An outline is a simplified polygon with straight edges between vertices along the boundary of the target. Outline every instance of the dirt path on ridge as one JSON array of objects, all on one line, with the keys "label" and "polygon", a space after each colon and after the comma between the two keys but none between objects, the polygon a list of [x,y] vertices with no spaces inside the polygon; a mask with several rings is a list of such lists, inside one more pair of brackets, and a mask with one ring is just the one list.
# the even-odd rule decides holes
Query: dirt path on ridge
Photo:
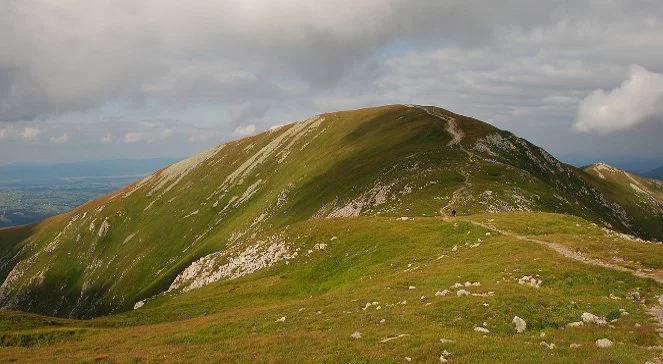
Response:
[{"label": "dirt path on ridge", "polygon": [[[545,246],[562,256],[582,263],[628,273],[640,278],[651,279],[660,284],[663,284],[663,271],[656,271],[652,273],[645,272],[621,266],[601,260],[596,258],[588,257],[571,249],[563,244],[537,239],[500,229],[494,226],[473,220],[469,219],[464,219],[472,224],[503,235]],[[658,297],[658,303],[651,307],[647,307],[647,312],[657,323],[659,330],[663,330],[663,295]],[[663,353],[656,358],[658,363],[663,363]],[[454,220],[444,216],[443,220],[448,221]]]}]

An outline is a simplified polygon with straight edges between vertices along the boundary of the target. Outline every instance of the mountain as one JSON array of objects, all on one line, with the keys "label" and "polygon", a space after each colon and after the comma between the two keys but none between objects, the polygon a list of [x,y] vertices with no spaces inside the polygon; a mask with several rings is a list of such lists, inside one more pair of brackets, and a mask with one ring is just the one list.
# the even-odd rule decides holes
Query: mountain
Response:
[{"label": "mountain", "polygon": [[651,216],[649,204],[637,215],[639,205],[621,205],[602,191],[610,191],[610,185],[598,183],[592,175],[559,162],[543,150],[509,133],[482,122],[433,107],[388,106],[354,111],[325,114],[214,148],[172,165],[124,189],[34,226],[19,255],[7,258],[16,264],[2,286],[0,300],[5,307],[62,316],[87,317],[130,309],[139,301],[170,289],[188,289],[215,279],[192,269],[215,272],[215,258],[266,230],[280,228],[315,217],[344,217],[362,215],[393,216],[435,216],[455,208],[462,214],[486,212],[535,210],[571,214],[641,237],[663,239],[660,216]]},{"label": "mountain", "polygon": [[661,166],[659,167],[654,169],[650,171],[646,174],[648,177],[655,178],[661,180],[663,180],[663,166]]},{"label": "mountain", "polygon": [[663,182],[658,180],[645,178],[613,167],[603,163],[595,163],[583,169],[591,178],[587,179],[591,185],[601,190],[608,199],[617,203],[626,212],[633,222],[637,222],[638,227],[631,225],[632,229],[639,229],[641,235],[661,240],[663,233],[663,186]]},{"label": "mountain", "polygon": [[[440,361],[450,355],[472,362],[479,359],[470,348],[482,346],[498,361],[513,360],[526,352],[532,359],[546,360],[551,342],[593,344],[595,334],[609,335],[622,351],[563,350],[567,362],[644,359],[651,355],[645,347],[657,345],[656,327],[645,308],[657,304],[663,257],[655,240],[663,240],[661,184],[599,164],[582,169],[563,164],[539,147],[481,121],[431,106],[392,105],[381,107],[324,114],[221,145],[163,169],[123,189],[34,225],[0,230],[0,301],[5,308],[62,317],[85,318],[109,315],[85,322],[7,312],[0,320],[9,333],[2,340],[10,349],[0,358],[33,360],[63,345],[69,346],[66,357],[76,361],[93,360],[95,355],[113,360],[197,360],[349,361],[358,356],[370,361],[400,361],[415,346],[414,358]],[[613,325],[562,331],[567,322],[578,321],[585,310],[615,321]],[[530,330],[526,336],[513,336],[512,316],[524,317]],[[22,351],[18,346],[35,342],[56,345]],[[451,354],[444,354],[449,341],[439,342],[447,335],[458,343]],[[95,349],[101,341],[112,355]],[[548,332],[550,340],[540,338],[539,331]],[[451,208],[458,210],[458,217],[449,217]],[[637,335],[629,334],[638,323]]]},{"label": "mountain", "polygon": [[644,157],[605,155],[587,155],[565,154],[559,154],[559,159],[569,164],[576,166],[587,166],[593,164],[599,160],[604,164],[638,175],[653,178],[649,174],[653,168],[660,166],[660,158],[654,157]]}]

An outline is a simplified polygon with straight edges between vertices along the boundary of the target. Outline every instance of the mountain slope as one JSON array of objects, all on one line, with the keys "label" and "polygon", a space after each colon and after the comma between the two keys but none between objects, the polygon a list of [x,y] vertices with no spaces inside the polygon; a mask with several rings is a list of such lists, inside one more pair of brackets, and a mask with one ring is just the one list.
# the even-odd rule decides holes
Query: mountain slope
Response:
[{"label": "mountain slope", "polygon": [[89,317],[140,307],[145,299],[166,291],[186,291],[228,278],[237,278],[282,262],[297,261],[303,254],[286,237],[289,226],[316,218],[371,216],[445,216],[452,207],[464,215],[486,212],[517,211],[543,211],[569,214],[648,239],[663,239],[663,233],[655,228],[646,210],[650,205],[624,204],[610,195],[611,184],[597,183],[591,173],[562,164],[543,150],[522,139],[483,122],[434,107],[393,105],[375,108],[325,114],[216,147],[164,169],[120,191],[88,203],[67,214],[48,219],[30,228],[30,236],[17,241],[0,229],[0,243],[3,247],[2,264],[14,267],[3,277],[0,298],[3,307],[60,316]]},{"label": "mountain slope", "polygon": [[[81,321],[0,311],[0,362],[99,362],[372,362],[379,363],[416,362],[441,362],[440,358],[456,363],[498,362],[565,363],[642,363],[660,357],[658,327],[649,312],[656,313],[657,298],[663,291],[654,280],[637,277],[627,267],[654,274],[663,270],[663,252],[659,246],[616,236],[590,222],[573,216],[532,212],[513,212],[476,215],[451,219],[436,217],[411,218],[364,216],[349,218],[313,219],[292,224],[281,233],[290,248],[301,252],[296,258],[235,279],[223,280],[184,294],[167,293],[148,301],[143,307],[128,312]],[[536,242],[553,240],[579,251],[589,260],[607,264],[599,266],[566,257]],[[515,315],[526,321],[525,331],[517,334],[512,321]],[[597,339],[607,339],[615,344],[609,348],[596,348]],[[267,239],[274,231],[256,235],[257,240]]]},{"label": "mountain slope", "polygon": [[663,234],[663,182],[659,180],[644,178],[602,163],[596,163],[583,169],[590,178],[588,180],[592,185],[601,190],[609,199],[618,203],[638,224],[634,229],[639,232],[641,236],[660,239]]}]

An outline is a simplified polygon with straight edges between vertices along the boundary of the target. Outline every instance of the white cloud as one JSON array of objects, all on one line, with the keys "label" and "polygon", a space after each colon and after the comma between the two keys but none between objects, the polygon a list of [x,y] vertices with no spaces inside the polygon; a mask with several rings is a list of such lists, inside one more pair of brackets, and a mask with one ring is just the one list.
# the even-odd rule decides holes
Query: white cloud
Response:
[{"label": "white cloud", "polygon": [[257,127],[253,124],[249,124],[247,125],[238,126],[234,131],[233,134],[236,136],[247,136],[255,133]]},{"label": "white cloud", "polygon": [[623,81],[619,87],[607,92],[602,89],[597,89],[592,92],[580,102],[574,127],[577,131],[586,132],[595,132],[603,134],[624,130],[650,120],[657,120],[663,123],[663,74],[651,72],[638,65],[632,65],[627,79]]},{"label": "white cloud", "polygon": [[22,130],[18,132],[18,136],[24,140],[27,141],[35,141],[40,133],[41,133],[41,130],[37,128],[33,127],[26,127],[22,129]]},{"label": "white cloud", "polygon": [[186,138],[187,142],[192,143],[196,143],[207,142],[211,140],[218,140],[219,138],[217,134],[216,136],[213,132],[209,131],[210,132],[196,132]]},{"label": "white cloud", "polygon": [[56,144],[63,144],[69,141],[70,139],[69,135],[66,133],[63,134],[59,136],[51,136],[49,139],[50,142]]},{"label": "white cloud", "polygon": [[130,131],[125,133],[123,137],[124,142],[128,144],[140,142],[153,143],[157,141],[161,141],[165,140],[169,138],[173,135],[174,131],[169,128],[159,130],[150,124],[147,130],[141,131]]},{"label": "white cloud", "polygon": [[124,135],[123,139],[125,143],[134,143],[142,141],[145,139],[145,135],[143,133],[137,132],[128,132]]},{"label": "white cloud", "polygon": [[159,133],[158,138],[160,140],[164,140],[169,138],[173,135],[174,131],[172,129],[168,128],[166,128]]}]

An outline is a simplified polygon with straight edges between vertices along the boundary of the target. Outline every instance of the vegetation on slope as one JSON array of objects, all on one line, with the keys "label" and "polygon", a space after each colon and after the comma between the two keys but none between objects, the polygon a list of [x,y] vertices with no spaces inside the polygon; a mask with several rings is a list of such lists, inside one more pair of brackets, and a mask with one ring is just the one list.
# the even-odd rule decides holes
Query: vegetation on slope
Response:
[{"label": "vegetation on slope", "polygon": [[584,168],[588,182],[597,188],[601,189],[610,200],[615,201],[636,221],[630,228],[638,235],[647,239],[655,239],[662,240],[663,230],[663,182],[658,180],[644,178],[602,163],[598,163]]},{"label": "vegetation on slope", "polygon": [[[653,280],[638,278],[629,273],[589,265],[565,258],[542,246],[474,225],[471,221],[488,222],[500,228],[540,235],[550,230],[573,236],[580,249],[584,240],[602,232],[591,223],[578,218],[532,213],[502,213],[460,218],[449,223],[439,218],[364,217],[309,220],[291,225],[283,231],[266,231],[258,240],[279,232],[294,250],[299,248],[300,254],[287,264],[283,261],[261,271],[232,280],[223,280],[184,294],[169,293],[148,301],[143,307],[130,312],[84,321],[43,318],[23,313],[4,312],[0,317],[3,333],[0,360],[39,361],[57,356],[61,361],[122,361],[307,362],[402,362],[408,358],[416,362],[440,362],[440,357],[453,362],[536,362],[569,363],[600,362],[643,363],[657,354],[647,348],[659,345],[657,326],[644,307],[654,305],[661,290]],[[580,321],[585,311],[610,321],[604,324],[585,323],[574,328],[567,324]],[[661,249],[652,251],[651,268],[663,269]],[[620,245],[637,251],[644,243],[615,237]],[[527,329],[517,334],[511,321],[515,315],[525,320]],[[595,341],[606,337],[615,344],[609,348],[597,348]],[[538,288],[521,278],[527,275],[540,280]],[[475,331],[476,327],[488,329],[486,333]],[[609,252],[609,244],[598,250]]]},{"label": "vegetation on slope", "polygon": [[[609,186],[592,183],[584,172],[561,163],[540,148],[485,123],[437,108],[408,105],[391,106],[325,114],[219,146],[162,170],[124,189],[31,227],[31,235],[17,243],[0,234],[4,248],[0,261],[13,269],[1,277],[0,302],[4,307],[53,315],[86,318],[130,309],[165,291],[183,291],[239,275],[247,274],[296,257],[283,235],[286,227],[321,217],[390,216],[445,216],[453,206],[463,214],[508,211],[544,211],[576,215],[612,228],[650,238],[663,238],[652,224],[639,224],[649,218],[646,212],[632,213],[603,191]],[[257,263],[249,267],[237,263],[247,258]],[[20,248],[20,255],[3,254]]]}]

